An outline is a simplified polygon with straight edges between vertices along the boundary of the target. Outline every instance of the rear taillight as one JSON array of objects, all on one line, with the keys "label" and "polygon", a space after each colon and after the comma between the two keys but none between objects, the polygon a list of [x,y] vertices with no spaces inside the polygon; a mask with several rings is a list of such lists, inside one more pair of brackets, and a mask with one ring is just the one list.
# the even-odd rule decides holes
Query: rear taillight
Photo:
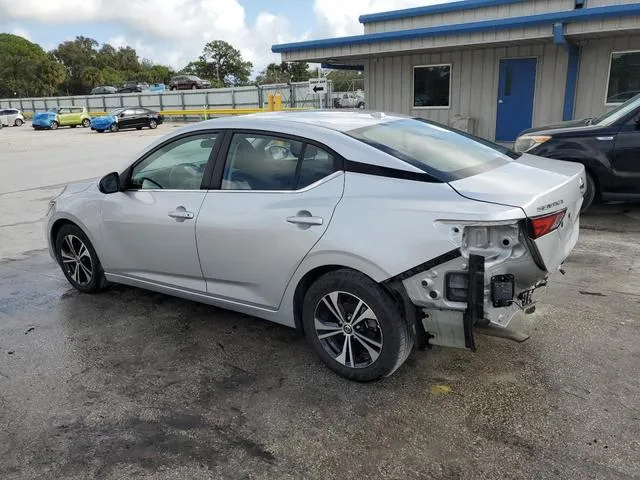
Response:
[{"label": "rear taillight", "polygon": [[554,213],[531,218],[529,221],[529,236],[534,239],[541,237],[553,231],[558,228],[565,216],[567,210],[562,210]]}]

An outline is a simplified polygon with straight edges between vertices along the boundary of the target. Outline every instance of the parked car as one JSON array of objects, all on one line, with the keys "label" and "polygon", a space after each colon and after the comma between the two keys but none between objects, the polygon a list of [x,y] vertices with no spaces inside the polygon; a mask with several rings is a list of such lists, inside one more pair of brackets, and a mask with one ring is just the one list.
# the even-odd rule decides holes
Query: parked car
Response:
[{"label": "parked car", "polygon": [[338,98],[334,98],[334,108],[355,108],[364,109],[365,105],[364,96],[358,93],[349,92],[343,94]]},{"label": "parked car", "polygon": [[171,78],[169,84],[169,90],[196,89],[204,89],[211,88],[211,84],[209,81],[201,79],[194,75],[181,75]]},{"label": "parked car", "polygon": [[163,83],[154,83],[149,86],[148,90],[152,92],[163,92],[167,90],[167,86]]},{"label": "parked car", "polygon": [[112,282],[141,287],[253,315],[304,331],[318,356],[334,371],[350,379],[368,381],[392,374],[405,360],[416,342],[475,349],[474,331],[523,339],[505,328],[519,310],[533,311],[537,289],[558,269],[577,243],[584,167],[519,153],[432,122],[378,113],[338,112],[281,112],[209,120],[181,128],[150,145],[132,164],[97,181],[68,186],[49,206],[46,231],[50,252],[72,286],[83,292],[97,292]]},{"label": "parked car", "polygon": [[577,120],[529,129],[521,133],[515,144],[515,151],[530,153],[534,155],[580,163],[586,167],[586,189],[583,210],[589,207],[594,200],[640,200],[640,132],[640,95],[637,95],[614,109],[597,117]]},{"label": "parked car", "polygon": [[20,110],[12,108],[6,109],[0,109],[0,124],[4,126],[22,126],[24,123],[24,118],[23,114]]},{"label": "parked car", "polygon": [[73,106],[69,107],[55,107],[50,109],[45,112],[35,112],[32,122],[33,129],[50,129],[54,130],[61,126],[69,126],[72,128],[79,126],[86,128],[90,126],[91,118],[88,113],[86,107]]},{"label": "parked car", "polygon": [[139,130],[145,127],[155,129],[158,125],[163,123],[164,117],[157,112],[144,108],[139,107],[135,108],[120,108],[112,111],[104,116],[94,117],[91,121],[91,129],[100,133],[107,131],[116,132],[121,129],[135,128]]},{"label": "parked car", "polygon": [[113,94],[117,93],[117,89],[115,87],[111,86],[99,86],[94,88],[90,91],[91,95],[98,95]]},{"label": "parked car", "polygon": [[136,86],[128,86],[130,87],[125,87],[118,89],[116,93],[138,93],[143,91],[142,87]]}]

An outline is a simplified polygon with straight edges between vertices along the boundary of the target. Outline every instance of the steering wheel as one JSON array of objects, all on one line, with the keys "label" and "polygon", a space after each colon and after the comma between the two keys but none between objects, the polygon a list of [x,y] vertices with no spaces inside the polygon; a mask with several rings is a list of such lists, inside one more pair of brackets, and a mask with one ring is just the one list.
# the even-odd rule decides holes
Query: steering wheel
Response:
[{"label": "steering wheel", "polygon": [[[194,189],[199,188],[202,178],[198,174],[204,170],[204,165],[193,163],[186,163],[177,165],[171,168],[169,172],[169,182],[173,189],[177,187],[174,185],[179,185],[183,188]],[[184,172],[181,176],[179,172]]]},{"label": "steering wheel", "polygon": [[140,180],[141,187],[143,185],[145,181],[151,183],[161,189],[164,189],[158,182],[148,177],[142,177],[138,180]]}]

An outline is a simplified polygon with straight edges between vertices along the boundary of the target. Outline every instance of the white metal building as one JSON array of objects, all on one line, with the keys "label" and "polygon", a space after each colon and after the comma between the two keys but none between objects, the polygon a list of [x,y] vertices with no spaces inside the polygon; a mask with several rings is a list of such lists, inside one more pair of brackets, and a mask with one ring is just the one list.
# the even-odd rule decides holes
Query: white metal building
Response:
[{"label": "white metal building", "polygon": [[363,35],[286,44],[272,46],[272,52],[281,53],[283,61],[301,60],[322,63],[329,68],[364,68],[367,108],[407,114],[449,124],[459,124],[460,116],[472,118],[467,130],[489,139],[510,143],[523,128],[559,121],[596,115],[640,92],[640,1],[622,0],[467,0],[428,6],[360,16],[365,29]]}]

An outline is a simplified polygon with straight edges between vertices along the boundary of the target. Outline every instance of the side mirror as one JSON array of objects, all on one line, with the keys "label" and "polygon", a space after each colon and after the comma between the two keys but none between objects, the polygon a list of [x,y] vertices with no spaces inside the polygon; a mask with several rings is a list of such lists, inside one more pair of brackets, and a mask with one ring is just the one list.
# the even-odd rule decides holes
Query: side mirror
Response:
[{"label": "side mirror", "polygon": [[99,189],[102,193],[106,194],[110,194],[115,193],[119,191],[120,182],[120,178],[118,172],[113,172],[106,175],[100,180],[99,185]]}]

